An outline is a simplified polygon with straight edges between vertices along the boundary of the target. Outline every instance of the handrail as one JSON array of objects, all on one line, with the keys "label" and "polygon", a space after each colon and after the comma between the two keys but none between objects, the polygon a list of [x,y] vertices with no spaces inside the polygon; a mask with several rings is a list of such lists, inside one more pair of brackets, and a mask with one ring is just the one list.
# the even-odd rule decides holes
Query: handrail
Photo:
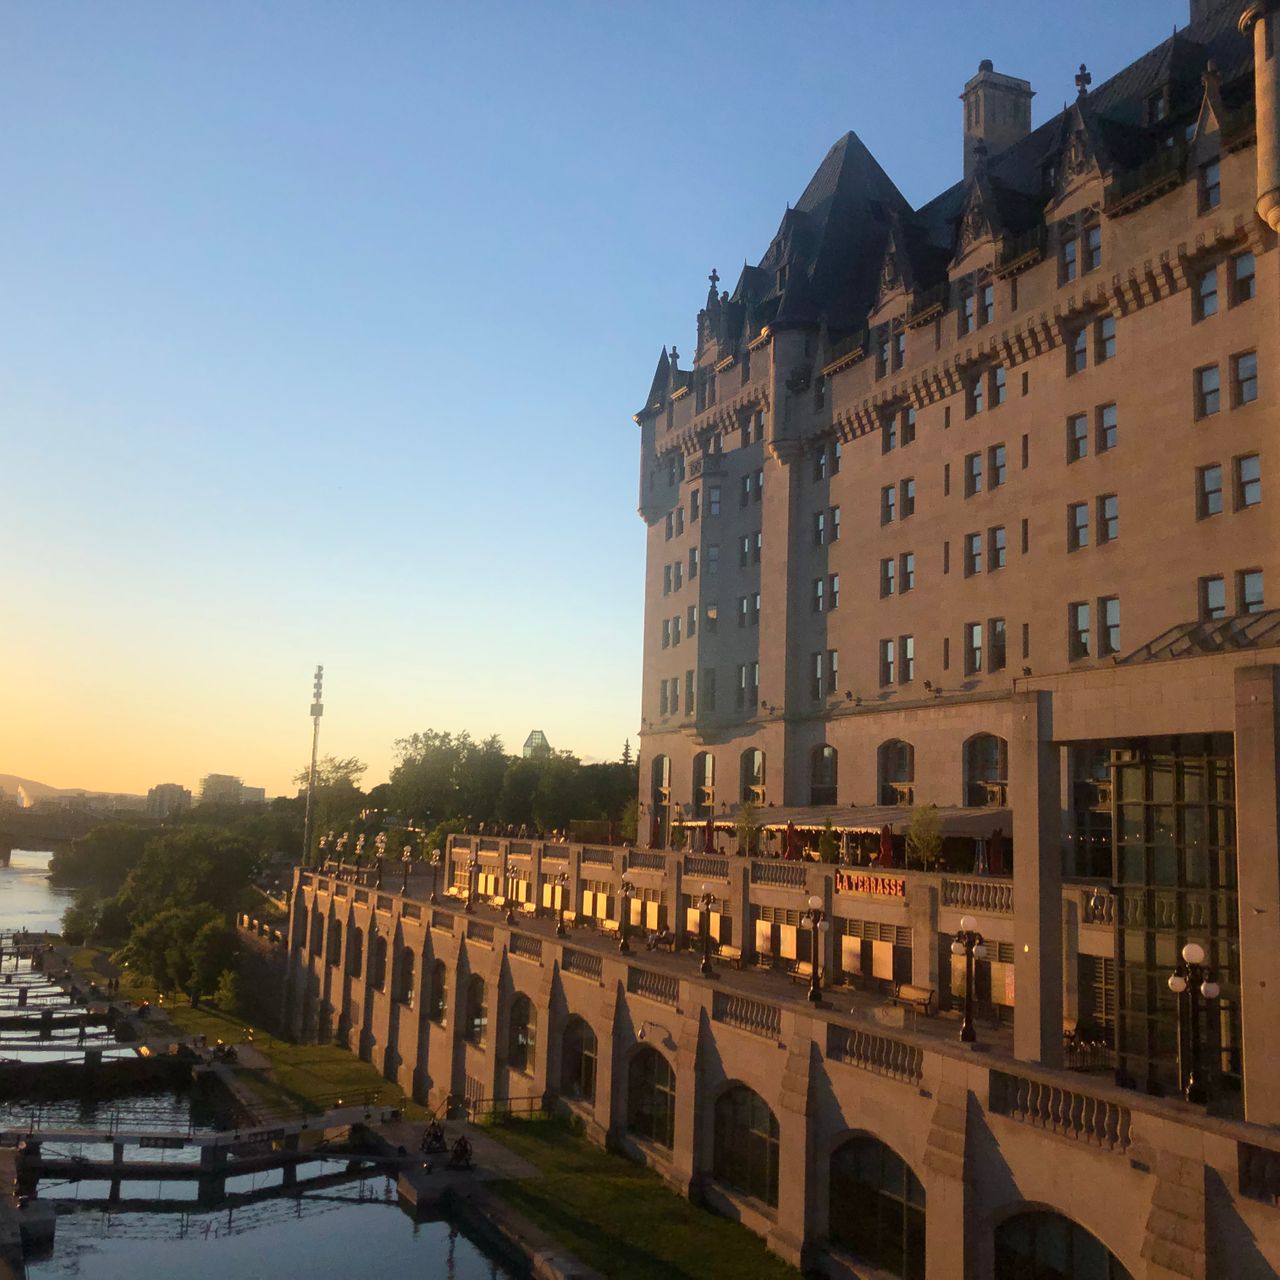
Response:
[{"label": "handrail", "polygon": [[722,992],[715,992],[713,998],[712,1019],[766,1038],[778,1039],[781,1032],[781,1011],[779,1006],[740,995],[732,995]]},{"label": "handrail", "polygon": [[1130,1144],[1132,1113],[1127,1106],[1075,1089],[1021,1075],[994,1070],[990,1074],[989,1110],[1018,1121],[1047,1129],[1064,1137],[1085,1142],[1109,1151],[1125,1151]]}]

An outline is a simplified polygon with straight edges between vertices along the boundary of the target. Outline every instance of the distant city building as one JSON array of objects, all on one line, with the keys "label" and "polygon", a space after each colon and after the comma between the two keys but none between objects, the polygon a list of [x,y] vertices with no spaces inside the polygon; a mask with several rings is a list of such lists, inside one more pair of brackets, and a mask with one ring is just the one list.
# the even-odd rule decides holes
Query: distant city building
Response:
[{"label": "distant city building", "polygon": [[149,817],[164,819],[190,808],[192,803],[192,794],[190,790],[176,783],[165,783],[154,786],[149,790],[146,802],[146,810]]},{"label": "distant city building", "polygon": [[229,775],[209,774],[201,781],[200,804],[239,805],[261,803],[265,803],[265,788],[246,787],[240,778]]},{"label": "distant city building", "polygon": [[532,758],[536,759],[549,757],[552,753],[552,748],[543,731],[535,728],[528,736],[523,746],[523,757],[527,759]]}]

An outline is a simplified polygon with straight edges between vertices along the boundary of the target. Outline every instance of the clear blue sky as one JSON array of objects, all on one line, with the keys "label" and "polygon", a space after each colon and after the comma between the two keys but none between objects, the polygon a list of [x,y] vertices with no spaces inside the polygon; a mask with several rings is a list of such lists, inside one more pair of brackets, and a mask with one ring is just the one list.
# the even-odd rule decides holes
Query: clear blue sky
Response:
[{"label": "clear blue sky", "polygon": [[1082,60],[1100,81],[1187,21],[1187,0],[951,3],[413,3],[385,0],[248,3],[44,3],[3,5],[0,371],[4,625],[0,632],[0,768],[57,785],[136,790],[224,770],[277,792],[306,760],[311,665],[328,667],[324,748],[370,762],[369,783],[386,776],[394,737],[428,726],[498,733],[515,749],[532,726],[587,758],[614,757],[638,726],[643,527],[636,514],[636,411],[664,342],[693,353],[693,322],[715,265],[730,288],[745,257],[754,261],[832,142],[853,127],[916,205],[959,177],[962,85],[983,58],[1034,83],[1036,123],[1061,108]]}]

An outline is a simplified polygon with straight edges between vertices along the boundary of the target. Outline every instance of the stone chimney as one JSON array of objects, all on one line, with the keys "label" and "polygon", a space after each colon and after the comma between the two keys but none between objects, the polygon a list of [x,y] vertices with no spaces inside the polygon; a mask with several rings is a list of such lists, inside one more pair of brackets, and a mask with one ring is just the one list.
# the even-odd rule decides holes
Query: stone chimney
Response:
[{"label": "stone chimney", "polygon": [[995,73],[991,60],[983,60],[976,75],[966,84],[962,98],[964,105],[964,175],[966,182],[973,175],[979,142],[985,146],[987,156],[992,157],[1029,134],[1031,127],[1031,99],[1034,95],[1029,81]]}]

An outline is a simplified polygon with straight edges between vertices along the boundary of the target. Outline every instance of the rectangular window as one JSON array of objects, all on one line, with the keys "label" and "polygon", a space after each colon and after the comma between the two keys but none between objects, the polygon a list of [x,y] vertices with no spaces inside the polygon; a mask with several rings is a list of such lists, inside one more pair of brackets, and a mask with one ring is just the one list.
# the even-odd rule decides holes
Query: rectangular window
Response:
[{"label": "rectangular window", "polygon": [[1006,481],[1006,447],[1001,444],[990,447],[988,451],[988,471],[989,487],[993,490],[1004,485]]},{"label": "rectangular window", "polygon": [[1088,419],[1086,414],[1076,414],[1067,419],[1067,460],[1069,464],[1085,457],[1088,453]]},{"label": "rectangular window", "polygon": [[762,556],[762,531],[757,531],[752,537],[752,550],[751,559],[753,564],[760,564]]},{"label": "rectangular window", "polygon": [[701,694],[700,707],[705,712],[715,711],[716,706],[716,693],[715,668],[706,666],[703,670],[701,686]]},{"label": "rectangular window", "polygon": [[670,681],[669,700],[671,714],[678,714],[679,710],[679,681],[677,677],[673,677]]},{"label": "rectangular window", "polygon": [[944,497],[949,496],[950,490],[950,464],[945,462],[944,466],[943,483]]},{"label": "rectangular window", "polygon": [[916,502],[916,486],[914,478],[908,478],[900,481],[900,503],[901,519],[905,519],[914,514]]},{"label": "rectangular window", "polygon": [[898,428],[896,416],[890,413],[883,421],[881,429],[881,441],[882,453],[889,453],[897,447],[897,436]]},{"label": "rectangular window", "polygon": [[669,619],[663,619],[662,624],[662,637],[661,646],[665,649],[670,646],[671,634],[671,625]]},{"label": "rectangular window", "polygon": [[758,503],[762,501],[764,476],[763,469],[758,469],[755,473],[754,501]]},{"label": "rectangular window", "polygon": [[744,507],[750,504],[752,483],[752,473],[747,473],[741,477],[740,494],[740,506]]},{"label": "rectangular window", "polygon": [[1246,455],[1235,460],[1236,483],[1236,509],[1242,509],[1259,505],[1261,501],[1261,483],[1260,460],[1258,455]]},{"label": "rectangular window", "polygon": [[826,524],[824,512],[817,512],[814,516],[813,539],[815,545],[820,546],[825,545],[826,535]]},{"label": "rectangular window", "polygon": [[1006,621],[1002,618],[988,619],[988,670],[992,672],[1003,670],[1006,665]]},{"label": "rectangular window", "polygon": [[913,442],[916,436],[916,412],[914,408],[909,407],[902,410],[901,417],[901,445],[906,446]]},{"label": "rectangular window", "polygon": [[986,284],[979,290],[979,325],[984,326],[991,323],[994,316],[994,285]]},{"label": "rectangular window", "polygon": [[1217,269],[1215,265],[1201,273],[1196,282],[1195,299],[1196,319],[1201,320],[1211,317],[1218,312]]},{"label": "rectangular window", "polygon": [[942,667],[944,671],[949,670],[949,665],[950,650],[948,637],[943,637],[942,644]]},{"label": "rectangular window", "polygon": [[673,647],[678,646],[681,642],[681,617],[678,615],[673,618],[671,623],[672,643]]},{"label": "rectangular window", "polygon": [[1099,635],[1099,656],[1111,656],[1120,653],[1120,603],[1118,597],[1102,597],[1098,601]]},{"label": "rectangular window", "polygon": [[705,631],[710,634],[718,633],[718,604],[714,602],[709,602],[703,605],[703,623]]},{"label": "rectangular window", "polygon": [[838,676],[839,672],[838,651],[830,648],[826,653],[827,661],[827,673],[828,691],[835,694],[838,690]]},{"label": "rectangular window", "polygon": [[721,508],[721,490],[719,486],[710,486],[707,491],[707,512],[709,516],[719,516]]},{"label": "rectangular window", "polygon": [[1231,258],[1231,301],[1234,306],[1256,297],[1256,272],[1254,254],[1247,252]]},{"label": "rectangular window", "polygon": [[669,595],[672,589],[672,566],[668,564],[663,566],[663,595]]},{"label": "rectangular window", "polygon": [[882,525],[892,522],[896,516],[896,499],[897,491],[896,486],[891,484],[882,488],[881,493],[880,521]]},{"label": "rectangular window", "polygon": [[831,445],[831,475],[840,474],[842,458],[842,443],[837,440]]},{"label": "rectangular window", "polygon": [[887,330],[883,330],[877,345],[875,376],[879,378],[884,377],[890,370],[890,340]]},{"label": "rectangular window", "polygon": [[982,491],[982,457],[980,453],[972,453],[965,458],[965,496],[970,497]]},{"label": "rectangular window", "polygon": [[1088,337],[1086,329],[1081,328],[1072,337],[1068,347],[1068,373],[1073,374],[1083,371],[1087,368],[1088,356]]},{"label": "rectangular window", "polygon": [[675,510],[675,532],[677,536],[682,535],[684,531],[684,508],[680,507]]},{"label": "rectangular window", "polygon": [[687,670],[685,677],[685,705],[687,713],[693,713],[695,705],[695,691],[694,670]]},{"label": "rectangular window", "polygon": [[1239,406],[1255,401],[1258,396],[1258,377],[1256,352],[1246,352],[1234,357],[1232,362],[1233,368],[1234,405]]},{"label": "rectangular window", "polygon": [[899,683],[912,683],[915,674],[914,667],[914,636],[908,635],[899,638],[899,656],[900,660],[899,669]]},{"label": "rectangular window", "polygon": [[713,576],[717,574],[718,570],[720,549],[718,544],[709,544],[705,549],[705,561],[704,570],[706,575]]},{"label": "rectangular window", "polygon": [[1117,428],[1118,424],[1117,409],[1116,404],[1109,404],[1098,407],[1098,431],[1097,448],[1099,453],[1105,452],[1115,447],[1117,442]]},{"label": "rectangular window", "polygon": [[893,685],[895,678],[895,643],[893,639],[882,639],[880,643],[880,650],[879,673],[881,686]]},{"label": "rectangular window", "polygon": [[695,489],[690,493],[690,523],[695,523],[699,520],[701,501],[701,495],[699,490]]},{"label": "rectangular window", "polygon": [[839,574],[830,574],[828,577],[828,609],[833,610],[837,608],[839,603],[840,579]]},{"label": "rectangular window", "polygon": [[1076,551],[1089,546],[1089,508],[1087,503],[1078,503],[1067,506],[1067,543],[1069,551]]},{"label": "rectangular window", "polygon": [[997,366],[992,370],[991,379],[991,399],[993,407],[1003,405],[1007,398],[1007,390],[1006,371],[1003,366]]},{"label": "rectangular window", "polygon": [[970,533],[965,536],[964,545],[964,573],[966,577],[982,573],[982,535],[978,533]]},{"label": "rectangular window", "polygon": [[1202,620],[1216,620],[1226,616],[1225,579],[1219,575],[1201,578],[1199,582],[1200,614]]},{"label": "rectangular window", "polygon": [[1118,495],[1111,494],[1101,496],[1097,499],[1098,539],[1099,544],[1113,542],[1118,536]]},{"label": "rectangular window", "polygon": [[1197,516],[1201,519],[1220,514],[1223,510],[1222,470],[1220,465],[1215,464],[1198,468],[1197,473]]},{"label": "rectangular window", "polygon": [[737,613],[739,629],[745,629],[747,625],[749,612],[748,607],[748,597],[742,596],[738,598],[738,608]]},{"label": "rectangular window", "polygon": [[1060,282],[1064,284],[1072,282],[1077,278],[1078,270],[1078,262],[1077,258],[1078,250],[1077,240],[1073,237],[1062,241],[1060,256]]},{"label": "rectangular window", "polygon": [[1088,272],[1099,268],[1102,260],[1102,238],[1100,226],[1092,226],[1086,230],[1084,240],[1085,257],[1084,270]]},{"label": "rectangular window", "polygon": [[1117,349],[1116,328],[1116,318],[1112,316],[1105,316],[1096,322],[1096,352],[1095,359],[1098,364],[1115,357]]},{"label": "rectangular window", "polygon": [[985,406],[984,376],[980,374],[973,378],[969,385],[968,406],[968,412],[970,416],[983,413]]},{"label": "rectangular window", "polygon": [[1250,614],[1262,612],[1264,608],[1263,573],[1262,569],[1250,569],[1238,573],[1238,612],[1242,614]]},{"label": "rectangular window", "polygon": [[1091,633],[1090,608],[1088,602],[1079,602],[1068,605],[1068,639],[1069,661],[1076,661],[1089,657]]},{"label": "rectangular window", "polygon": [[1006,529],[1001,525],[988,530],[988,569],[993,572],[1005,567],[1007,550],[1006,541]]},{"label": "rectangular window", "polygon": [[696,605],[691,605],[687,607],[686,622],[686,633],[689,638],[693,638],[697,633],[698,609]]},{"label": "rectangular window", "polygon": [[670,541],[673,536],[673,513],[667,512],[665,519],[665,540]]},{"label": "rectangular window", "polygon": [[1029,550],[1029,519],[1023,518],[1021,522],[1021,554],[1027,554]]},{"label": "rectangular window", "polygon": [[1220,408],[1220,373],[1217,365],[1211,365],[1195,370],[1195,411],[1198,418],[1216,414]]},{"label": "rectangular window", "polygon": [[690,580],[696,578],[698,573],[698,565],[699,551],[697,547],[691,547],[689,552],[688,571],[688,576]]},{"label": "rectangular window", "polygon": [[665,717],[669,712],[669,706],[668,683],[665,678],[660,681],[660,714]]},{"label": "rectangular window", "polygon": [[899,587],[900,594],[913,590],[915,583],[915,570],[914,566],[915,558],[913,552],[902,553],[900,560]]},{"label": "rectangular window", "polygon": [[831,507],[829,514],[830,530],[830,541],[833,543],[839,540],[840,532],[840,506]]},{"label": "rectangular window", "polygon": [[673,564],[673,591],[677,591],[681,589],[683,585],[683,563],[678,561]]},{"label": "rectangular window", "polygon": [[815,701],[822,699],[824,695],[824,653],[816,652],[811,655],[811,698]]},{"label": "rectangular window", "polygon": [[738,664],[737,669],[735,688],[735,705],[737,709],[743,709],[747,704],[748,674],[748,666],[744,664]]},{"label": "rectangular window", "polygon": [[759,592],[755,592],[750,599],[750,622],[753,627],[758,627],[761,613],[761,596]]},{"label": "rectangular window", "polygon": [[1023,623],[1021,628],[1022,636],[1022,658],[1025,660],[1030,657],[1030,632],[1028,623]]},{"label": "rectangular window", "polygon": [[900,370],[905,362],[905,354],[906,340],[904,331],[899,331],[894,334],[893,341],[893,370]]},{"label": "rectangular window", "polygon": [[1201,211],[1205,212],[1217,208],[1221,202],[1221,189],[1220,166],[1219,161],[1215,160],[1201,167]]},{"label": "rectangular window", "polygon": [[821,613],[824,611],[825,599],[825,579],[820,577],[813,580],[812,589],[812,610],[816,613]]},{"label": "rectangular window", "polygon": [[815,482],[819,482],[827,478],[827,457],[825,447],[815,455],[814,460],[813,477]]},{"label": "rectangular window", "polygon": [[962,294],[959,316],[960,335],[963,336],[973,331],[975,327],[976,315],[976,299],[971,290],[967,290]]},{"label": "rectangular window", "polygon": [[964,632],[964,674],[969,675],[980,673],[983,668],[983,625],[979,622],[965,623]]},{"label": "rectangular window", "polygon": [[943,542],[943,568],[942,570],[944,575],[949,574],[950,564],[950,540]]},{"label": "rectangular window", "polygon": [[739,561],[740,567],[745,567],[749,564],[751,545],[751,540],[749,535],[742,535],[739,540]]},{"label": "rectangular window", "polygon": [[880,559],[880,594],[882,598],[895,594],[896,574],[896,563],[893,557]]}]

